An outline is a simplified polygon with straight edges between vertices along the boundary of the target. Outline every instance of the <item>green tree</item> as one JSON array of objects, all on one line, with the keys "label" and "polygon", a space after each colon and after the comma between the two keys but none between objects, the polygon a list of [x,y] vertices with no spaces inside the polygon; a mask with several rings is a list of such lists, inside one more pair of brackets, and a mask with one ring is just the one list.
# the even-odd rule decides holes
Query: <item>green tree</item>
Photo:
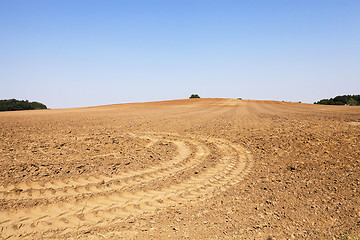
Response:
[{"label": "green tree", "polygon": [[343,95],[341,96],[337,96],[333,98],[327,99],[323,99],[319,101],[314,103],[315,104],[334,105],[350,105],[351,102],[351,105],[359,105],[360,101],[360,95]]},{"label": "green tree", "polygon": [[354,106],[355,106],[359,104],[356,102],[357,101],[352,98],[350,98],[347,103],[347,105]]},{"label": "green tree", "polygon": [[190,99],[195,98],[199,98],[201,97],[197,94],[193,94],[188,98]]},{"label": "green tree", "polygon": [[43,109],[47,109],[46,105],[43,104],[38,102],[30,102],[27,100],[23,100],[9,99],[7,100],[0,100],[0,111],[9,111],[26,110]]}]

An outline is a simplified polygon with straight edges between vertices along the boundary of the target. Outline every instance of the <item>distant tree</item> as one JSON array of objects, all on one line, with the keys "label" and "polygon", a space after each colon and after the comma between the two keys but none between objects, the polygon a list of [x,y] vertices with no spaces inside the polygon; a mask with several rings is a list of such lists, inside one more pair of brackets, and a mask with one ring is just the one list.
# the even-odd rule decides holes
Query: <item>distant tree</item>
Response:
[{"label": "distant tree", "polygon": [[359,105],[360,103],[360,95],[344,95],[340,96],[337,96],[333,98],[327,99],[323,99],[317,102],[314,102],[314,104],[334,105]]},{"label": "distant tree", "polygon": [[193,94],[188,98],[191,99],[195,98],[199,98],[201,97],[197,94]]},{"label": "distant tree", "polygon": [[9,99],[7,100],[0,100],[0,111],[9,111],[26,110],[43,109],[47,109],[46,105],[43,104],[38,102],[30,102],[27,100],[23,100]]},{"label": "distant tree", "polygon": [[357,101],[352,98],[350,98],[347,103],[347,105],[351,106],[355,106],[359,104],[356,102]]}]

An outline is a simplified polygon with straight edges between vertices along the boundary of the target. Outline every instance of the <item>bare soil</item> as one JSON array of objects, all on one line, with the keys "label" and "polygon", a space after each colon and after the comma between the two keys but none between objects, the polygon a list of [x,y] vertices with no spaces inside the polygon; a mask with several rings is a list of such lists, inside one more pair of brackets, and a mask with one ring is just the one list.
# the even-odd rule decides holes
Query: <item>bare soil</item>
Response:
[{"label": "bare soil", "polygon": [[225,99],[190,99],[160,102],[112,105],[88,108],[5,112],[0,113],[0,236],[4,239],[243,239],[341,239],[360,235],[360,108],[356,107],[315,105],[266,101],[252,101]]}]

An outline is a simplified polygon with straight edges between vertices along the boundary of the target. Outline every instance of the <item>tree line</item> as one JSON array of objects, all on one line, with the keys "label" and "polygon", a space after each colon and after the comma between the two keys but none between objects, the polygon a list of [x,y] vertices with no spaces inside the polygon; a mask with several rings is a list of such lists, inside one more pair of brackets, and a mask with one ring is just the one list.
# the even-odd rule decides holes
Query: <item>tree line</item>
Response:
[{"label": "tree line", "polygon": [[28,110],[43,109],[47,109],[47,106],[41,103],[37,102],[30,102],[27,100],[20,100],[12,99],[9,99],[5,100],[0,100],[0,111],[9,111]]},{"label": "tree line", "polygon": [[359,106],[360,104],[360,95],[343,95],[341,96],[337,96],[333,98],[327,99],[323,99],[317,102],[314,102],[314,104],[334,105],[342,105]]}]

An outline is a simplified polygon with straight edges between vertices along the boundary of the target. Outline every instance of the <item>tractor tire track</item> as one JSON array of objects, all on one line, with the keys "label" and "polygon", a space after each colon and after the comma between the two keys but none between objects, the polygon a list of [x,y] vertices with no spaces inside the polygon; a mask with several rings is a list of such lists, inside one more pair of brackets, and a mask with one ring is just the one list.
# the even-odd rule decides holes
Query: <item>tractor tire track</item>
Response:
[{"label": "tractor tire track", "polygon": [[[71,182],[74,186],[65,181],[55,182],[48,186],[28,185],[29,189],[18,195],[12,193],[0,195],[6,200],[11,199],[25,200],[29,198],[50,199],[49,204],[41,204],[32,208],[24,208],[17,211],[5,211],[0,213],[1,237],[6,238],[40,238],[45,236],[66,238],[95,229],[107,228],[122,222],[128,218],[156,211],[157,209],[180,203],[199,201],[210,198],[226,190],[235,184],[239,183],[251,169],[253,162],[249,153],[240,147],[222,139],[195,137],[182,137],[177,135],[154,133],[139,133],[134,136],[140,135],[153,141],[161,139],[172,142],[177,146],[178,156],[162,165],[138,171],[129,172],[110,178],[102,176],[96,176],[86,179],[75,180]],[[211,155],[215,163],[205,167],[205,163],[210,160]],[[98,187],[99,182],[104,182],[103,186]],[[38,236],[35,232],[41,232],[42,236]],[[33,197],[28,194],[38,193]]]},{"label": "tractor tire track", "polygon": [[121,184],[125,184],[133,178],[138,177],[152,178],[152,176],[160,171],[163,171],[177,165],[188,158],[190,155],[190,150],[188,142],[170,141],[175,144],[178,150],[178,156],[175,158],[163,163],[162,165],[150,167],[146,169],[135,171],[130,170],[120,175],[112,175],[111,177],[104,175],[94,176],[90,176],[86,178],[55,180],[45,183],[32,182],[22,183],[14,185],[10,185],[0,191],[0,199],[25,199],[30,198],[34,199],[41,198],[62,197],[67,196],[77,195],[85,193],[93,193],[102,192],[120,187]]}]

